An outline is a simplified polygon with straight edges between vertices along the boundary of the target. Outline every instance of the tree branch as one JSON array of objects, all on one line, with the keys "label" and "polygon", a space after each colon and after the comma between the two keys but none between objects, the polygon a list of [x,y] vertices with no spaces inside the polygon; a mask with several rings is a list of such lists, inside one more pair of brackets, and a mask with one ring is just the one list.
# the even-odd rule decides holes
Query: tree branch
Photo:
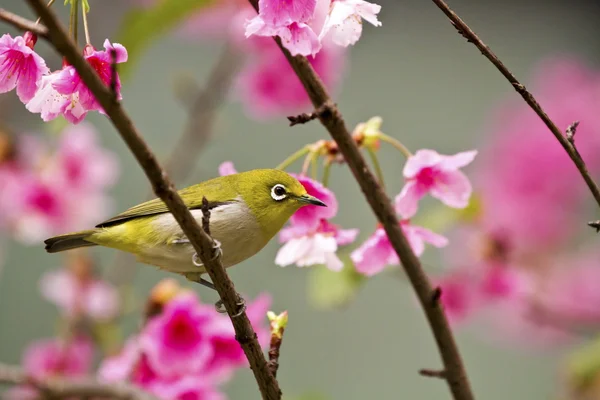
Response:
[{"label": "tree branch", "polygon": [[136,387],[123,383],[106,383],[100,382],[90,379],[79,379],[70,380],[53,378],[51,379],[39,379],[28,375],[21,367],[0,363],[0,384],[6,384],[30,386],[40,391],[49,398],[56,399],[64,399],[73,397],[84,398],[108,398],[118,400],[158,400],[158,398]]},{"label": "tree branch", "polygon": [[[222,106],[240,64],[238,61],[239,55],[231,46],[226,45],[217,62],[212,69],[203,88],[193,88],[194,93],[187,110],[188,114],[186,126],[173,147],[172,151],[164,161],[164,168],[174,182],[179,183],[185,180],[193,168],[195,160],[211,138],[218,109]],[[107,271],[107,278],[116,285],[125,285],[134,279],[136,269],[134,265],[126,265],[135,263],[131,254],[120,251]],[[153,193],[149,193],[146,197],[150,199]]]},{"label": "tree branch", "polygon": [[21,30],[26,31],[30,31],[35,34],[39,37],[47,37],[47,29],[45,26],[41,25],[10,12],[0,7],[0,20],[4,21],[13,26]]},{"label": "tree branch", "polygon": [[488,46],[484,44],[481,40],[461,18],[454,12],[449,7],[443,0],[432,0],[450,20],[453,25],[461,35],[476,46],[482,53],[499,71],[509,82],[518,93],[522,96],[525,101],[540,118],[552,133],[567,153],[577,168],[587,185],[597,203],[600,207],[600,189],[590,175],[584,161],[579,154],[575,147],[562,132],[543,110],[532,94],[525,88],[492,51]]},{"label": "tree branch", "polygon": [[[69,38],[53,12],[40,0],[27,0],[32,9],[36,12],[48,28],[48,41],[76,70],[83,81],[94,95],[129,148],[144,171],[152,185],[155,194],[165,203],[199,256],[219,294],[229,315],[238,314],[238,297],[233,283],[229,278],[218,257],[213,257],[214,241],[200,227],[176,191],[170,180],[122,107],[109,88],[105,86],[96,72],[84,58],[81,52]],[[281,393],[278,383],[268,369],[267,362],[246,313],[242,312],[238,317],[231,319],[238,340],[249,362],[262,395],[264,399],[281,399]]]},{"label": "tree branch", "polygon": [[[446,372],[446,380],[455,400],[474,400],[461,357],[444,313],[438,302],[431,302],[436,296],[434,290],[417,257],[410,246],[400,226],[391,202],[373,175],[348,130],[340,112],[330,97],[324,85],[306,58],[302,56],[292,56],[288,50],[283,47],[279,38],[274,38],[301,81],[315,109],[320,110],[318,117],[338,146],[371,208],[384,229],[415,291],[433,332]],[[258,0],[249,0],[255,9],[258,10]]]}]

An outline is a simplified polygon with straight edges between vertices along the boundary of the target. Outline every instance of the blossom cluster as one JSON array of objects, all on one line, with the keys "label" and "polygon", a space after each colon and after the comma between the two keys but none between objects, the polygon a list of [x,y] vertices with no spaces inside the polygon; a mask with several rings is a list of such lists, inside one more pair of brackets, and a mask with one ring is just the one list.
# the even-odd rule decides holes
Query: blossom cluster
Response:
[{"label": "blossom cluster", "polygon": [[[483,321],[493,328],[493,338],[535,344],[553,344],[573,337],[571,328],[600,326],[600,315],[596,306],[600,289],[600,269],[597,262],[599,254],[595,246],[574,246],[586,217],[580,214],[590,196],[570,159],[537,116],[520,103],[503,106],[492,119],[474,179],[477,201],[480,205],[474,215],[454,228],[453,245],[448,254],[449,266],[447,272],[436,279],[442,290],[442,304],[454,324],[477,320]],[[596,155],[600,149],[600,119],[597,111],[600,106],[600,74],[573,59],[546,60],[536,73],[535,92],[548,113],[558,125],[566,128],[576,120],[581,121],[576,134],[577,148],[592,174],[600,171],[600,164]]]},{"label": "blossom cluster", "polygon": [[[158,311],[152,313],[139,334],[130,337],[119,354],[105,359],[101,364],[98,373],[99,379],[106,382],[117,382],[128,381],[166,400],[205,399],[215,400],[226,398],[217,390],[217,386],[229,380],[235,370],[248,364],[244,354],[236,339],[234,330],[229,318],[216,312],[214,307],[200,303],[194,293],[180,289],[174,292],[169,288],[159,293],[163,302]],[[269,341],[269,331],[264,320],[271,300],[268,295],[261,295],[248,305],[247,314],[253,327],[257,334],[259,343],[264,347]],[[174,286],[167,280],[158,286],[170,286]]]},{"label": "blossom cluster", "polygon": [[[30,112],[39,113],[43,121],[50,121],[61,115],[68,121],[74,124],[81,122],[89,111],[104,111],[90,91],[83,83],[75,69],[65,61],[61,69],[51,72],[44,59],[33,50],[38,38],[29,31],[22,36],[13,37],[9,34],[4,34],[0,39],[0,93],[4,93],[15,89],[19,98]],[[89,44],[84,47],[84,57],[100,76],[105,85],[114,87],[117,97],[121,99],[121,85],[118,75],[113,83],[113,54],[115,63],[121,63],[127,61],[127,51],[121,44],[112,44],[106,39],[103,51],[99,51]]]},{"label": "blossom cluster", "polygon": [[36,135],[22,134],[14,138],[11,153],[0,162],[0,225],[23,243],[36,243],[52,235],[87,228],[106,216],[111,207],[111,202],[105,191],[115,183],[118,173],[118,165],[115,155],[102,148],[98,142],[96,130],[90,125],[67,126],[59,137],[55,148],[52,148]]},{"label": "blossom cluster", "polygon": [[[465,208],[469,204],[472,188],[468,179],[459,169],[472,162],[476,155],[476,151],[463,152],[450,156],[439,154],[433,150],[423,149],[408,157],[403,173],[406,181],[405,185],[394,201],[400,221],[400,225],[415,254],[421,257],[427,243],[439,248],[448,245],[448,239],[423,227],[412,224],[410,220],[417,212],[419,200],[429,193],[446,205],[453,208]],[[282,266],[294,264],[300,267],[323,264],[333,271],[340,271],[345,266],[337,255],[338,248],[353,243],[359,233],[358,229],[343,229],[329,221],[338,213],[338,203],[334,193],[320,182],[303,175],[291,174],[299,180],[309,194],[323,201],[328,207],[306,206],[297,211],[291,218],[288,226],[284,227],[279,234],[280,242],[284,243],[276,255],[275,264]],[[375,275],[391,265],[398,265],[400,261],[382,226],[378,226],[373,234],[349,255],[358,273],[368,276]],[[381,118],[375,118],[368,122],[358,125],[355,135],[365,145],[375,148],[379,147],[378,135]],[[229,161],[221,164],[219,171],[222,176],[236,172],[233,164]],[[317,143],[327,148],[326,141]]]}]

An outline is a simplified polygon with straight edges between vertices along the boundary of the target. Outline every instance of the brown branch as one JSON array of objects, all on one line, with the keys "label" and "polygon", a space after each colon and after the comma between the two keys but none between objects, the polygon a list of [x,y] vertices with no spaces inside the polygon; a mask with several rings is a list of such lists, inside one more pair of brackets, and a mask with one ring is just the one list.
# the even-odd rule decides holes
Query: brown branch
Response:
[{"label": "brown branch", "polygon": [[158,400],[158,398],[134,386],[123,383],[105,383],[90,379],[86,379],[78,378],[69,380],[56,378],[41,379],[30,376],[21,367],[0,363],[0,384],[20,385],[32,387],[44,394],[44,398],[63,399],[75,397],[80,398],[108,398],[118,400]]},{"label": "brown branch", "polygon": [[[217,62],[211,71],[206,81],[205,86],[201,89],[194,88],[194,97],[188,110],[188,117],[186,125],[169,156],[164,161],[165,170],[174,181],[179,183],[185,180],[193,169],[194,162],[211,137],[218,109],[223,105],[236,72],[241,64],[238,62],[239,54],[230,46],[226,46]],[[130,253],[119,252],[107,272],[108,279],[115,284],[123,286],[134,279],[136,268],[134,260]],[[151,198],[152,192],[145,197]]]},{"label": "brown branch", "polygon": [[35,34],[39,37],[46,37],[47,33],[47,28],[41,24],[37,24],[33,21],[31,21],[13,13],[2,8],[0,8],[0,20],[4,21],[13,26],[23,31],[30,31]]},{"label": "brown branch", "polygon": [[461,35],[476,46],[482,53],[500,72],[509,82],[518,93],[522,96],[525,101],[541,119],[552,133],[567,153],[579,171],[599,206],[600,206],[600,189],[590,175],[584,161],[577,151],[574,145],[567,139],[563,133],[544,111],[531,93],[517,79],[491,50],[488,46],[484,44],[481,40],[461,18],[449,8],[447,4],[442,0],[432,0],[450,20],[453,25]]},{"label": "brown branch", "polygon": [[[81,78],[100,104],[144,171],[152,185],[155,194],[165,203],[199,256],[230,316],[238,313],[238,297],[233,284],[222,265],[219,257],[213,257],[214,241],[200,227],[178,194],[170,180],[122,107],[91,66],[84,58],[81,52],[69,38],[52,10],[48,9],[41,0],[27,0],[32,9],[36,12],[48,28],[48,39],[51,44],[76,70]],[[241,312],[239,316],[231,319],[238,340],[248,360],[264,399],[281,399],[281,393],[278,383],[268,369],[267,362],[258,342],[256,335],[245,312]]]},{"label": "brown branch", "polygon": [[[277,43],[283,52],[301,81],[315,109],[320,110],[319,119],[337,144],[371,208],[384,229],[415,291],[433,332],[447,374],[446,381],[455,400],[474,400],[461,357],[444,313],[441,307],[431,301],[435,297],[433,288],[417,257],[410,246],[401,228],[390,200],[369,168],[347,128],[340,112],[331,99],[324,85],[306,58],[302,56],[292,56],[288,50],[283,47],[280,40],[276,38]],[[250,0],[251,4],[258,10],[258,0]]]}]

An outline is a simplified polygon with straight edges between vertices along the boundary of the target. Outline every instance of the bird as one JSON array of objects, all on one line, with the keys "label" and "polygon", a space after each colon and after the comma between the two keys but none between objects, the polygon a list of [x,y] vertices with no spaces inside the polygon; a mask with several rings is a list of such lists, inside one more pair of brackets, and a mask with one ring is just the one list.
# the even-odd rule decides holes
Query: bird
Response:
[{"label": "bird", "polygon": [[[324,202],[308,194],[306,188],[294,177],[280,169],[255,169],[211,179],[177,191],[195,219],[201,224],[203,215],[203,198],[207,199],[210,212],[210,229],[212,237],[219,247],[222,265],[227,269],[257,254],[275,236],[298,209],[310,205],[327,207]],[[151,265],[170,272],[182,275],[187,279],[216,290],[213,284],[201,278],[206,270],[198,260],[194,249],[163,201],[159,197],[135,206],[87,230],[55,236],[45,240],[45,250],[50,254],[88,246],[103,246],[134,254],[139,262]]]}]

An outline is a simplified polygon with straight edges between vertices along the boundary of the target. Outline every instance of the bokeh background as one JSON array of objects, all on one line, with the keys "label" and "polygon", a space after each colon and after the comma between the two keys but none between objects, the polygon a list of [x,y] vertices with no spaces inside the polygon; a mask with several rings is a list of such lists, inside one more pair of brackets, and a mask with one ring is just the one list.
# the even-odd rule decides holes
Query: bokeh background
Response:
[{"label": "bokeh background", "polygon": [[[229,271],[238,289],[252,298],[263,290],[272,294],[274,311],[289,311],[290,321],[283,344],[279,377],[284,394],[298,395],[312,390],[333,399],[450,399],[444,381],[419,377],[417,369],[440,367],[438,352],[421,310],[417,307],[410,288],[400,275],[386,274],[371,278],[350,303],[342,309],[324,310],[314,306],[307,293],[311,270],[276,267],[273,262],[278,245],[274,240],[258,255]],[[410,149],[431,148],[449,154],[478,146],[492,110],[508,98],[520,101],[510,86],[478,51],[457,34],[444,15],[431,2],[419,0],[392,1],[380,0],[382,28],[365,27],[362,39],[351,50],[336,99],[350,127],[375,115],[383,116],[383,131],[403,141]],[[455,0],[450,4],[525,84],[537,63],[550,56],[573,55],[594,66],[600,63],[599,2],[562,0],[491,0],[481,1]],[[166,156],[185,126],[186,111],[174,96],[174,83],[180,74],[192,75],[201,85],[221,51],[222,43],[165,35],[145,52],[122,87],[125,107],[158,156]],[[477,399],[555,399],[566,349],[535,350],[488,341],[481,330],[461,327],[456,334]],[[284,116],[260,122],[248,117],[239,102],[228,102],[219,112],[213,135],[183,186],[215,176],[219,163],[232,159],[240,170],[274,166],[298,148],[328,135],[317,122],[290,129]],[[61,264],[61,257],[45,254],[42,244],[25,247],[9,240],[0,279],[0,361],[19,364],[22,351],[33,339],[54,335],[57,310],[41,298],[37,283],[44,272]],[[149,190],[147,180],[106,118],[96,114],[87,117],[100,131],[102,143],[118,154],[122,174],[113,192],[116,212],[141,201]],[[332,171],[331,186],[340,201],[339,221],[347,227],[361,227],[361,241],[373,230],[375,219],[345,166]],[[113,37],[129,4],[124,1],[91,1],[91,31],[97,48],[105,37]],[[13,130],[34,132],[42,127],[39,117],[28,113],[14,96],[1,96],[0,117]],[[259,399],[258,392],[249,369],[238,373],[225,389],[231,399]],[[390,195],[398,192],[402,183],[400,177],[403,160],[391,149],[382,152],[382,164],[387,176]],[[166,274],[138,264],[134,287],[137,295],[143,297]],[[34,18],[21,0],[2,0],[3,8]],[[116,252],[98,248],[93,251],[102,269],[114,260]],[[429,249],[422,260],[434,269],[440,262],[439,252]],[[132,332],[141,321],[136,312],[124,321],[125,331]],[[58,66],[58,59],[43,42],[38,52]],[[214,293],[198,288],[202,300],[216,302]],[[2,31],[15,32],[3,24]]]}]

